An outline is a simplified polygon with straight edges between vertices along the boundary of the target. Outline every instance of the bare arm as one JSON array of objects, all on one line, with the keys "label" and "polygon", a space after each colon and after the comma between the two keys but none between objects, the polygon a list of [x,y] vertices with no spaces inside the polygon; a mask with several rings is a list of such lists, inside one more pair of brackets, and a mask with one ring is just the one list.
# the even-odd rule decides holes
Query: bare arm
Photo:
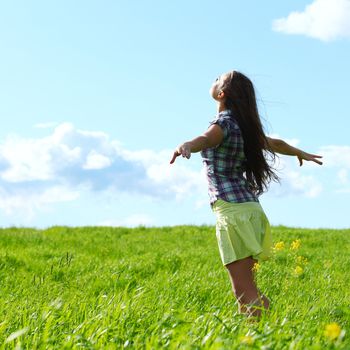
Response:
[{"label": "bare arm", "polygon": [[195,153],[207,148],[215,147],[221,143],[223,139],[223,132],[220,126],[213,124],[208,129],[203,135],[197,137],[190,141],[185,142],[178,146],[174,152],[173,156],[169,164],[173,164],[176,158],[181,155],[189,160],[191,153]]},{"label": "bare arm", "polygon": [[267,136],[268,145],[274,152],[279,153],[284,155],[297,156],[299,160],[300,164],[301,167],[302,165],[302,160],[311,161],[315,162],[318,164],[322,165],[323,163],[315,158],[322,158],[322,156],[311,154],[294,147],[290,145],[284,141],[280,139],[275,139],[268,137]]}]

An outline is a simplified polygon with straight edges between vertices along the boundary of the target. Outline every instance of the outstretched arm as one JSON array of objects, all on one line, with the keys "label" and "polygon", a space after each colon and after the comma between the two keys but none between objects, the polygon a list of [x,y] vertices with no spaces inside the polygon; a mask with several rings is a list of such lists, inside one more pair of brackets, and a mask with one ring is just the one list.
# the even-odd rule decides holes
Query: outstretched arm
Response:
[{"label": "outstretched arm", "polygon": [[267,136],[268,146],[268,147],[272,149],[274,152],[286,155],[297,156],[300,164],[300,166],[302,166],[302,162],[303,160],[316,162],[318,164],[322,165],[323,163],[315,158],[322,158],[322,156],[311,154],[303,151],[290,145],[284,141],[280,139],[275,139],[268,137]]},{"label": "outstretched arm", "polygon": [[191,153],[195,153],[200,151],[203,149],[214,147],[218,145],[222,142],[224,134],[220,126],[215,124],[210,126],[206,132],[202,135],[197,137],[190,141],[185,142],[179,145],[175,150],[171,159],[170,164],[174,163],[176,158],[181,155],[189,160]]}]

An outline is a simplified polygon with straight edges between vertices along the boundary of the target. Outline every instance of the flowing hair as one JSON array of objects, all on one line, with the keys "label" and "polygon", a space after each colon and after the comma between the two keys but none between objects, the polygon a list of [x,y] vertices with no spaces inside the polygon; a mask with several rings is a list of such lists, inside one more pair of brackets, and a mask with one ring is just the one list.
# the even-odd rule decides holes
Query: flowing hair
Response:
[{"label": "flowing hair", "polygon": [[274,162],[276,156],[275,152],[269,147],[263,128],[258,111],[254,87],[250,79],[240,72],[234,71],[231,74],[231,78],[226,78],[220,89],[224,91],[226,98],[224,103],[226,108],[231,110],[241,130],[244,142],[244,152],[247,159],[245,170],[245,175],[251,190],[258,196],[267,189],[269,181],[280,181],[279,177],[275,174],[274,170],[265,157],[264,152],[266,152],[266,157],[269,152]]}]

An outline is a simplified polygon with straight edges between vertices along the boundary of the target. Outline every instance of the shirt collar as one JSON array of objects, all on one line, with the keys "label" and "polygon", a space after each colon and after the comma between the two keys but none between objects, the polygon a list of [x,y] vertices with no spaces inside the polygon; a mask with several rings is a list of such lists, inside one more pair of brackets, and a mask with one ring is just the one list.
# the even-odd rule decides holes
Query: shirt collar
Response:
[{"label": "shirt collar", "polygon": [[217,116],[218,117],[222,117],[230,115],[232,115],[232,111],[228,109],[224,110],[218,113]]}]

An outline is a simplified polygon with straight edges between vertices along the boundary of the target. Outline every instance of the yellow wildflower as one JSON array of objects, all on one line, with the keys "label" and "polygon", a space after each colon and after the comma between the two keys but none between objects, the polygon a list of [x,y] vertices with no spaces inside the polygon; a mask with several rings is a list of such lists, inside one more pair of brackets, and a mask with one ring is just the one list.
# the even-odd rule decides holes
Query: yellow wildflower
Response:
[{"label": "yellow wildflower", "polygon": [[248,335],[244,336],[241,336],[240,340],[241,342],[242,343],[250,345],[254,343],[254,340],[252,336]]},{"label": "yellow wildflower", "polygon": [[298,239],[294,241],[293,241],[291,245],[291,249],[293,250],[297,250],[300,246],[301,241],[302,240]]},{"label": "yellow wildflower", "polygon": [[294,274],[299,276],[300,275],[303,273],[303,269],[302,267],[298,265],[294,270]]},{"label": "yellow wildflower", "polygon": [[337,323],[333,322],[334,323],[327,324],[324,331],[324,335],[332,340],[337,339],[341,332],[341,328]]},{"label": "yellow wildflower", "polygon": [[260,269],[261,265],[258,263],[254,263],[253,267],[253,271],[257,271],[256,272]]},{"label": "yellow wildflower", "polygon": [[276,251],[283,250],[285,245],[284,246],[284,242],[282,241],[278,242],[277,242],[274,247],[275,252]]},{"label": "yellow wildflower", "polygon": [[308,261],[306,257],[301,256],[297,256],[296,260],[298,264],[307,264]]}]

